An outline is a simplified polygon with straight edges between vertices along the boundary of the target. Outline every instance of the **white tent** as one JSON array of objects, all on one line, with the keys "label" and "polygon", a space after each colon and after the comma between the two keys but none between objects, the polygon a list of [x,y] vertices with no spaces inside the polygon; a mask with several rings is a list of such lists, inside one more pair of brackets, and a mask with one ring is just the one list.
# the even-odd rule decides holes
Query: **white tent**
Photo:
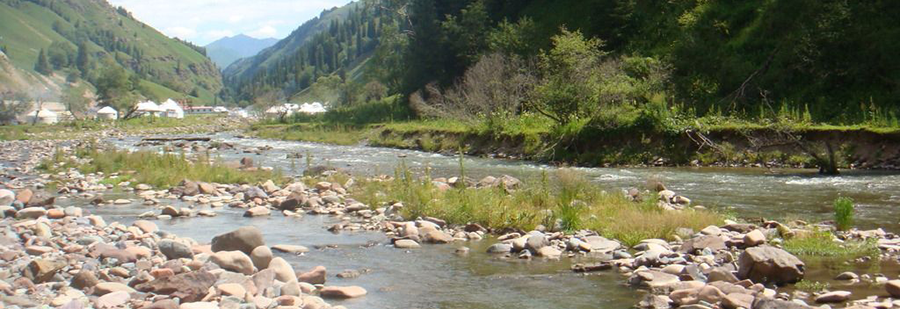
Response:
[{"label": "white tent", "polygon": [[181,106],[179,106],[176,102],[171,99],[169,99],[158,107],[163,110],[163,115],[170,118],[177,118],[179,119],[184,118],[184,111]]},{"label": "white tent", "polygon": [[300,106],[299,111],[303,113],[310,114],[317,114],[326,112],[325,108],[322,104],[318,102],[313,102],[315,103],[304,103]]},{"label": "white tent", "polygon": [[48,124],[54,124],[58,122],[58,114],[46,109],[41,109],[40,111],[36,110],[31,112],[32,113],[27,114],[26,119],[28,123],[34,123],[37,117],[37,123]]},{"label": "white tent", "polygon": [[151,101],[146,101],[138,103],[136,111],[138,114],[142,114],[146,116],[161,116],[159,115],[165,111],[159,107],[155,102]]},{"label": "white tent", "polygon": [[222,106],[218,106],[213,108],[213,112],[218,113],[225,113],[229,112],[227,108]]},{"label": "white tent", "polygon": [[110,106],[107,106],[100,109],[96,112],[96,118],[100,120],[114,120],[118,118],[118,112]]}]

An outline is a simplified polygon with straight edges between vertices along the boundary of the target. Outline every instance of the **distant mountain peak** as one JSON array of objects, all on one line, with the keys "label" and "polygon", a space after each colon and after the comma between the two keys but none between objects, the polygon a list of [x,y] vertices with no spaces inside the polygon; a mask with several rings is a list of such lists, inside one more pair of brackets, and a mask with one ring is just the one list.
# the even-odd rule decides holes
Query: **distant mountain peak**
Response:
[{"label": "distant mountain peak", "polygon": [[207,54],[220,69],[223,69],[232,63],[242,58],[250,57],[255,55],[262,50],[273,45],[278,42],[278,39],[272,38],[259,39],[243,34],[238,34],[231,37],[224,37],[206,45]]}]

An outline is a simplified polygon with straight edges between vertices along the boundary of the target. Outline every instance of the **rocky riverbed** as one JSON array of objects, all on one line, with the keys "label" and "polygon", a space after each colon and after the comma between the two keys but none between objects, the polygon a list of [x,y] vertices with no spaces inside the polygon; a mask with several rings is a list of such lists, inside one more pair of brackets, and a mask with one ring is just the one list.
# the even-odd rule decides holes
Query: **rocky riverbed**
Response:
[{"label": "rocky riverbed", "polygon": [[[882,295],[854,295],[847,291],[835,290],[813,294],[781,291],[781,287],[801,280],[807,271],[805,263],[778,247],[784,238],[816,228],[829,229],[828,225],[786,224],[772,221],[755,224],[731,222],[697,231],[680,231],[673,241],[648,239],[629,249],[590,230],[566,233],[542,226],[533,231],[499,231],[473,224],[453,226],[438,218],[402,218],[397,211],[403,207],[402,201],[373,208],[351,199],[347,193],[355,180],[342,183],[316,181],[311,185],[298,181],[280,187],[271,181],[253,185],[217,184],[187,181],[173,188],[155,188],[142,184],[101,184],[114,175],[82,174],[75,170],[44,176],[33,168],[59,144],[77,145],[77,142],[9,142],[1,144],[6,179],[0,199],[3,208],[0,286],[5,306],[125,307],[174,308],[269,308],[274,307],[329,308],[326,299],[366,297],[365,287],[329,284],[324,266],[297,271],[282,258],[273,256],[273,251],[294,254],[306,253],[308,248],[295,244],[267,245],[258,229],[249,226],[216,236],[207,244],[161,231],[155,221],[217,215],[219,209],[241,209],[245,217],[324,215],[340,218],[340,223],[324,227],[335,232],[361,230],[382,231],[397,250],[430,250],[423,243],[455,245],[458,255],[468,254],[468,241],[495,241],[487,250],[501,259],[553,260],[568,257],[593,256],[601,262],[572,265],[572,271],[587,274],[605,271],[621,272],[623,283],[648,292],[638,306],[650,308],[808,308],[810,303],[820,307],[893,308],[895,296],[900,300],[900,282],[878,274],[841,274],[845,280],[884,286]],[[106,223],[102,217],[88,214],[92,208],[128,203],[143,203],[148,209],[133,224]],[[879,243],[883,259],[895,259],[900,241],[895,234],[877,230],[842,233],[837,241],[873,239]],[[455,179],[434,179],[438,189],[463,183],[476,187],[502,186],[512,188],[522,184],[509,176],[485,178],[478,182]],[[664,189],[658,193],[660,207],[674,212],[690,206],[690,200]],[[104,193],[113,190],[132,191],[133,199],[103,199]],[[57,200],[76,199],[93,200],[93,205],[58,207]],[[178,200],[188,206],[177,207],[164,201]],[[351,270],[338,276],[359,276]]]}]

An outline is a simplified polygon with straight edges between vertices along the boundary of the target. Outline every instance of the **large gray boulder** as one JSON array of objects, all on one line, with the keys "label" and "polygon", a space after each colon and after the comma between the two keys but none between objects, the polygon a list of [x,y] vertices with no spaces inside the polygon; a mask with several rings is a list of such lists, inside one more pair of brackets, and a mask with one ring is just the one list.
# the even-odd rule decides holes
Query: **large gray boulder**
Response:
[{"label": "large gray boulder", "polygon": [[182,258],[193,259],[193,254],[192,249],[187,245],[183,243],[168,239],[163,239],[158,244],[159,250],[165,255],[167,259],[177,259]]},{"label": "large gray boulder", "polygon": [[803,278],[805,265],[800,259],[781,249],[765,245],[746,249],[740,256],[738,263],[738,277],[742,279],[749,279],[753,282],[767,284],[771,283],[779,285],[790,283],[795,283]]},{"label": "large gray boulder", "polygon": [[230,232],[215,236],[211,242],[211,249],[213,252],[226,251],[242,251],[249,256],[256,247],[265,245],[261,232],[256,227],[250,226],[246,226]]}]

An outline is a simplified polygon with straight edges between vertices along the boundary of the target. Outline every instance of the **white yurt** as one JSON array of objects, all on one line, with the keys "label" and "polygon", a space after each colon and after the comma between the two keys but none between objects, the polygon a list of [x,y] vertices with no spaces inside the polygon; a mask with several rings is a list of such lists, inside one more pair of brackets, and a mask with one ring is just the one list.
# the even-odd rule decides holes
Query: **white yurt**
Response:
[{"label": "white yurt", "polygon": [[171,99],[169,99],[163,103],[159,106],[163,111],[163,116],[171,118],[177,118],[179,119],[184,118],[184,111],[182,107],[178,103]]},{"label": "white yurt", "polygon": [[48,124],[54,124],[58,122],[58,114],[46,109],[42,109],[38,111],[38,110],[33,111],[26,116],[26,121],[29,123],[35,123],[35,118],[37,118],[37,123]]},{"label": "white yurt", "polygon": [[101,120],[116,120],[118,117],[118,112],[113,108],[109,106],[107,106],[97,110],[96,115],[96,119]]},{"label": "white yurt", "polygon": [[316,102],[312,103],[304,103],[300,106],[299,111],[308,114],[314,114],[325,113],[326,111],[325,107],[320,103],[319,102]]},{"label": "white yurt", "polygon": [[164,112],[155,102],[151,101],[144,101],[146,102],[141,102],[137,104],[136,113],[140,114],[144,116],[160,116]]}]

